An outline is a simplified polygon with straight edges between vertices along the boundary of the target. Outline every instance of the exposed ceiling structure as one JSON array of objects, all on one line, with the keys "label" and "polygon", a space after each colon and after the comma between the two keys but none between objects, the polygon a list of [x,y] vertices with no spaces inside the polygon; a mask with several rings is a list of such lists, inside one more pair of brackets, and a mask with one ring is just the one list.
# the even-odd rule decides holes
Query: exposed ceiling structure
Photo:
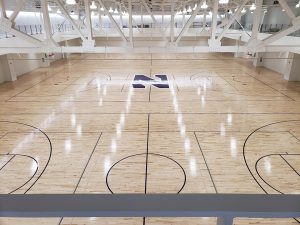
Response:
[{"label": "exposed ceiling structure", "polygon": [[[36,51],[63,51],[67,52],[88,51],[103,51],[103,47],[107,50],[107,46],[97,46],[96,39],[100,37],[115,37],[115,34],[126,43],[117,47],[123,51],[132,51],[145,52],[154,51],[147,44],[149,38],[157,38],[158,42],[164,41],[165,46],[161,46],[164,50],[173,51],[196,51],[209,52],[213,51],[230,52],[240,51],[249,52],[267,51],[279,40],[296,31],[300,28],[300,18],[299,13],[295,13],[294,7],[299,8],[299,0],[216,0],[191,0],[185,1],[177,0],[65,0],[0,0],[1,14],[0,29],[34,46]],[[51,24],[50,13],[60,14],[72,27],[72,38],[80,38],[82,45],[70,47],[63,46],[55,38],[51,28],[54,24]],[[266,12],[274,7],[280,7],[290,22],[287,27],[275,34],[264,34],[260,33],[262,21]],[[39,36],[35,36],[17,29],[15,21],[21,11],[32,12],[40,12],[44,34]],[[207,45],[195,45],[192,50],[189,46],[179,45],[181,40],[186,36],[193,37],[206,37]],[[247,11],[253,13],[252,31],[247,33],[238,21]],[[93,27],[91,16],[95,12],[99,14],[99,25],[105,15],[112,27],[104,33],[101,26]],[[143,22],[142,15],[150,16],[153,24],[145,30]],[[190,28],[198,15],[201,15],[201,29]],[[224,38],[238,40],[238,44],[232,45],[224,44]],[[168,15],[170,20],[166,22],[157,22],[157,16]],[[181,16],[182,22],[182,27],[175,26],[175,16]],[[232,24],[238,22],[242,30],[231,30]],[[144,39],[144,44],[134,45],[134,38]],[[135,14],[141,16],[141,22],[137,22],[132,18]],[[287,44],[290,48],[294,47],[291,40],[285,39]],[[127,23],[124,27],[122,23],[122,16],[126,17]],[[71,33],[60,33],[59,40]],[[206,18],[209,14],[211,22],[207,25]],[[299,42],[292,40],[296,42],[296,47],[300,49]],[[11,15],[7,16],[6,11],[12,11]],[[143,32],[139,28],[143,26]],[[78,15],[75,20],[74,15]],[[281,46],[277,46],[276,50]]]}]

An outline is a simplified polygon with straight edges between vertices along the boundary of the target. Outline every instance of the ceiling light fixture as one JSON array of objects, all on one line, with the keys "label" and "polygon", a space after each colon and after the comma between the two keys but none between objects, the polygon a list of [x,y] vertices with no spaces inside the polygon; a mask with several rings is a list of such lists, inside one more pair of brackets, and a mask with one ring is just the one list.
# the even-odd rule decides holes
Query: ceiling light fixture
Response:
[{"label": "ceiling light fixture", "polygon": [[114,13],[117,14],[118,14],[118,10],[119,9],[115,8]]},{"label": "ceiling light fixture", "polygon": [[59,14],[61,14],[61,10],[59,8],[56,13]]},{"label": "ceiling light fixture", "polygon": [[100,11],[104,11],[104,8],[102,7],[101,6]]},{"label": "ceiling light fixture", "polygon": [[254,11],[256,8],[255,4],[253,3],[250,8],[251,11]]},{"label": "ceiling light fixture", "polygon": [[76,3],[76,1],[74,0],[66,0],[66,4],[69,5],[75,5]]},{"label": "ceiling light fixture", "polygon": [[197,6],[197,5],[196,3],[193,9],[194,10],[196,10]]},{"label": "ceiling light fixture", "polygon": [[52,9],[48,4],[48,11],[51,12],[52,10]]},{"label": "ceiling light fixture", "polygon": [[109,13],[113,13],[113,10],[111,6],[109,9]]},{"label": "ceiling light fixture", "polygon": [[300,0],[297,5],[296,3],[296,8],[299,8],[300,2]]},{"label": "ceiling light fixture", "polygon": [[92,1],[92,4],[90,5],[90,9],[97,9],[97,6],[95,5],[95,1]]},{"label": "ceiling light fixture", "polygon": [[192,12],[192,9],[190,5],[187,10],[188,13]]},{"label": "ceiling light fixture", "polygon": [[241,12],[242,13],[246,13],[246,9],[244,7]]},{"label": "ceiling light fixture", "polygon": [[187,12],[187,10],[184,6],[183,13],[184,14],[188,13]]},{"label": "ceiling light fixture", "polygon": [[219,0],[219,3],[222,4],[228,4],[229,2],[229,0]]},{"label": "ceiling light fixture", "polygon": [[207,9],[208,8],[208,4],[207,6],[206,1],[204,1],[201,7],[203,9]]}]

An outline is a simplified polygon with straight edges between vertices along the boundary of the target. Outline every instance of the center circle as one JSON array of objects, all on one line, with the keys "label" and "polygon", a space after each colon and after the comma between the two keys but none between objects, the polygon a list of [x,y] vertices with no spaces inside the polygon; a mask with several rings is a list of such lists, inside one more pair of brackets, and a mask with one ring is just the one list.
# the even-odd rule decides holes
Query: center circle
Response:
[{"label": "center circle", "polygon": [[112,194],[117,193],[180,193],[184,187],[186,182],[186,174],[183,167],[176,161],[170,157],[161,154],[151,153],[142,153],[128,156],[119,160],[111,166],[106,175],[106,183],[107,187]]}]

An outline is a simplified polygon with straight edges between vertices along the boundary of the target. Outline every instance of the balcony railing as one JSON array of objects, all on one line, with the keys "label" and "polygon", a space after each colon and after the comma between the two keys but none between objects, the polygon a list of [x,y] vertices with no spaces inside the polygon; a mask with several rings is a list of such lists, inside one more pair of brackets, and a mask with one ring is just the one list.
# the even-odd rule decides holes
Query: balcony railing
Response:
[{"label": "balcony railing", "polygon": [[234,218],[242,217],[251,218],[295,218],[300,217],[300,195],[276,195],[254,194],[153,194],[72,194],[51,194],[19,195],[0,195],[0,217],[34,217],[38,218],[45,217],[218,217],[217,225],[232,225]]}]

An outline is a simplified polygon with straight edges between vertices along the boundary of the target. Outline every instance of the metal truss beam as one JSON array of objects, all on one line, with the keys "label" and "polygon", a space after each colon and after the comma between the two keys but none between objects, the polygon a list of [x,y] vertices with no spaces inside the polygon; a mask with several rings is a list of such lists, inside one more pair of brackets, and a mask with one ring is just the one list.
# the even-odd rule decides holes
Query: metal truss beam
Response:
[{"label": "metal truss beam", "polygon": [[19,31],[12,27],[12,23],[9,19],[1,17],[0,20],[0,30],[2,30],[17,37],[38,47],[40,47],[44,44],[41,43],[43,42],[38,39],[24,33]]},{"label": "metal truss beam", "polygon": [[157,22],[154,16],[146,2],[143,0],[141,0],[142,3],[148,13],[151,17],[153,22],[156,23],[157,23]]},{"label": "metal truss beam", "polygon": [[87,29],[87,37],[90,42],[92,39],[93,34],[92,33],[92,27],[91,16],[90,7],[89,0],[84,0],[85,8],[86,21],[87,21],[86,25]]},{"label": "metal truss beam", "polygon": [[214,0],[213,7],[212,21],[211,36],[211,40],[214,40],[215,38],[216,31],[217,27],[217,22],[218,6],[218,0]]},{"label": "metal truss beam", "polygon": [[20,11],[21,11],[25,4],[27,0],[20,0],[17,4],[15,9],[9,18],[10,21],[14,22]]},{"label": "metal truss beam", "polygon": [[178,43],[182,37],[188,29],[189,28],[191,24],[194,20],[197,14],[200,10],[203,2],[204,2],[204,0],[200,0],[197,4],[197,5],[196,9],[195,9],[190,17],[184,26],[176,39],[175,43],[178,44]]},{"label": "metal truss beam", "polygon": [[46,38],[46,42],[51,45],[58,46],[58,45],[54,40],[52,36],[51,27],[51,23],[49,15],[48,6],[48,0],[43,0],[45,1],[41,1],[41,6],[43,18],[43,25],[45,32]]},{"label": "metal truss beam", "polygon": [[270,36],[264,39],[261,43],[257,45],[257,49],[273,43],[274,42],[300,29],[300,16],[299,16],[293,21],[295,21],[293,26],[290,27],[277,33]]},{"label": "metal truss beam", "polygon": [[282,8],[283,10],[284,8],[285,12],[290,19],[292,20],[296,18],[296,17],[293,12],[288,5],[286,1],[287,0],[278,0],[280,5]]},{"label": "metal truss beam", "polygon": [[242,4],[239,7],[235,13],[230,19],[220,35],[218,36],[217,41],[220,42],[223,37],[226,33],[232,24],[240,15],[243,8],[249,0],[243,0]]},{"label": "metal truss beam", "polygon": [[56,4],[57,4],[60,9],[62,13],[66,18],[72,25],[77,32],[80,36],[80,38],[84,41],[86,41],[86,39],[84,35],[78,26],[69,14],[63,5],[59,0],[54,0]]},{"label": "metal truss beam", "polygon": [[108,16],[110,20],[116,29],[117,31],[120,35],[123,40],[127,42],[128,41],[126,37],[120,28],[117,23],[114,19],[110,12],[108,11],[106,7],[102,1],[103,0],[98,0],[99,4],[103,7],[104,11]]}]

